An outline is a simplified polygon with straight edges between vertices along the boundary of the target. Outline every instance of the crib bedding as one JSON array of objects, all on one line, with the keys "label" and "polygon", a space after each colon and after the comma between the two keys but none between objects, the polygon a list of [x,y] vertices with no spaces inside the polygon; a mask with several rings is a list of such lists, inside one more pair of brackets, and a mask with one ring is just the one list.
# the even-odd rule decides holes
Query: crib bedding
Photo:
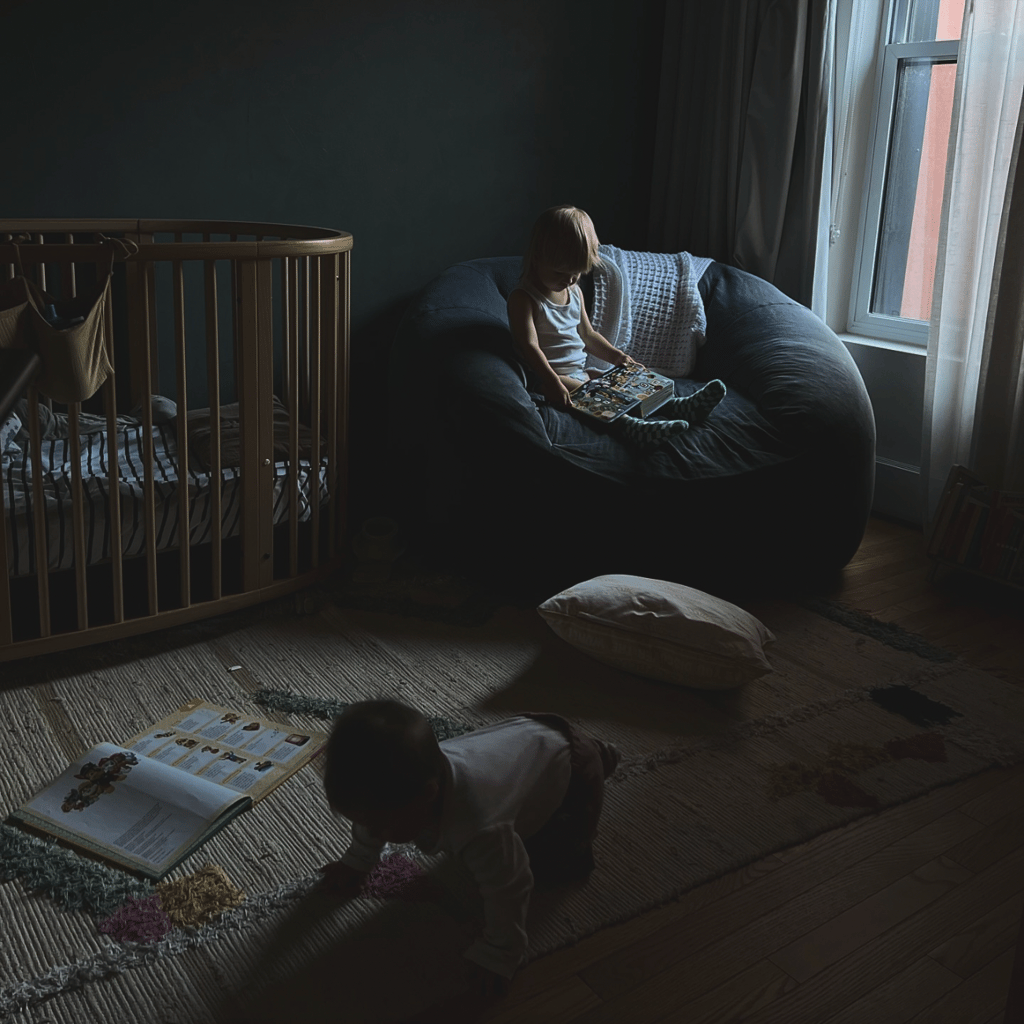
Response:
[{"label": "crib bedding", "polygon": [[[36,573],[33,479],[33,461],[27,449],[7,440],[2,455],[2,488],[9,574],[15,577]],[[47,560],[50,571],[73,567],[75,559],[72,478],[72,441],[57,437],[41,441],[41,466],[46,519]],[[108,454],[107,434],[96,431],[79,436],[83,501],[82,505],[87,565],[103,561],[111,556]],[[144,483],[144,428],[142,424],[122,425],[117,432],[117,485],[119,490],[122,552],[125,557],[139,556],[146,550]],[[157,551],[178,547],[179,495],[176,432],[171,424],[153,424],[153,470]],[[209,542],[215,527],[212,521],[214,476],[190,463],[187,477],[189,546]],[[225,465],[220,471],[221,535],[224,540],[239,534],[242,516],[241,468]],[[307,458],[298,460],[298,522],[310,521],[312,514],[311,496],[316,478],[316,501],[322,506],[328,499],[326,458],[316,473]],[[287,521],[290,514],[290,468],[286,459],[274,463],[273,524]]]}]

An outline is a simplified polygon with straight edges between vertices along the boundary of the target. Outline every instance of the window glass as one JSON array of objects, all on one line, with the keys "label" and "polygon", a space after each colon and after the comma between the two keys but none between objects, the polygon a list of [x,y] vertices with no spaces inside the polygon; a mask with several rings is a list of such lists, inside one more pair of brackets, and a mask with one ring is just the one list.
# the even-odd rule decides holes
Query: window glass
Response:
[{"label": "window glass", "polygon": [[910,43],[960,39],[965,0],[894,0],[889,35],[889,43]]},{"label": "window glass", "polygon": [[886,316],[922,320],[929,319],[935,268],[956,69],[955,63],[926,59],[904,59],[899,62],[896,81],[896,96],[877,245],[870,312]]}]

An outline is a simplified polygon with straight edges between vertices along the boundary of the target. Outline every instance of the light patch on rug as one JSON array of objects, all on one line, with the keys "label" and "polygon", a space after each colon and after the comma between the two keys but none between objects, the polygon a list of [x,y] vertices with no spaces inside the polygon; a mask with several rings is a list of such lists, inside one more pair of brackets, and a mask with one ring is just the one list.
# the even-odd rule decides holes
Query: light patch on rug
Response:
[{"label": "light patch on rug", "polygon": [[[553,711],[619,746],[624,759],[609,783],[594,872],[588,884],[534,893],[528,925],[532,959],[653,908],[704,882],[858,818],[1022,755],[1024,696],[1019,689],[960,662],[923,659],[792,604],[762,605],[755,612],[778,637],[768,654],[775,671],[738,690],[709,692],[670,687],[604,667],[558,639],[531,609],[501,608],[486,622],[472,627],[325,604],[315,615],[267,617],[211,637],[193,632],[187,645],[81,660],[79,668],[0,694],[0,709],[10,729],[0,780],[0,797],[11,810],[64,767],[69,721],[85,743],[122,740],[194,696],[259,713],[254,694],[273,690],[308,702],[274,715],[298,728],[323,726],[316,713],[357,700],[390,695],[455,728],[477,728],[521,711]],[[401,1020],[462,985],[462,952],[479,926],[480,901],[457,866],[442,858],[416,858],[433,899],[364,898],[339,906],[313,892],[319,868],[342,854],[348,825],[328,812],[315,766],[305,769],[215,837],[170,878],[183,877],[209,861],[220,865],[247,899],[206,926],[173,931],[148,947],[122,944],[100,931],[94,914],[65,910],[11,878],[1,887],[3,991],[13,1021],[197,1024],[221,1020],[327,1022],[344,1006],[347,1020]],[[26,986],[43,978],[74,981],[34,1008]],[[904,706],[925,714],[924,725],[875,697],[897,687]],[[44,714],[44,702],[59,701],[61,715]]]}]

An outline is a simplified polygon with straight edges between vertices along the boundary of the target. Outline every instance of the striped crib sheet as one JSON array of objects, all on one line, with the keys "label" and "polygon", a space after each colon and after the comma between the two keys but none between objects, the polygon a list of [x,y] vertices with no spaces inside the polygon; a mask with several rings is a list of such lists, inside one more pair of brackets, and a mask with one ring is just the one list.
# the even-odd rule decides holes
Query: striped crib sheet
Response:
[{"label": "striped crib sheet", "polygon": [[[24,576],[36,573],[36,550],[33,505],[33,461],[29,453],[10,443],[2,454],[2,489],[10,576]],[[42,440],[41,465],[46,518],[47,562],[50,570],[70,568],[74,563],[74,550],[71,442],[66,439]],[[80,436],[84,520],[87,563],[92,564],[110,557],[108,444],[105,432]],[[144,490],[144,427],[140,424],[118,430],[117,457],[122,547],[125,558],[144,553],[146,544]],[[178,547],[179,481],[176,457],[176,435],[172,426],[153,425],[156,546],[158,551]],[[191,469],[188,474],[190,546],[210,541],[212,533],[211,506],[213,480],[210,474]],[[237,536],[241,525],[241,468],[223,467],[220,474],[222,539]],[[281,523],[289,518],[289,469],[287,461],[278,461],[274,468],[273,523]],[[298,521],[311,519],[310,490],[314,473],[308,460],[300,460],[298,468]],[[322,505],[328,498],[326,460],[318,472],[318,500]]]}]

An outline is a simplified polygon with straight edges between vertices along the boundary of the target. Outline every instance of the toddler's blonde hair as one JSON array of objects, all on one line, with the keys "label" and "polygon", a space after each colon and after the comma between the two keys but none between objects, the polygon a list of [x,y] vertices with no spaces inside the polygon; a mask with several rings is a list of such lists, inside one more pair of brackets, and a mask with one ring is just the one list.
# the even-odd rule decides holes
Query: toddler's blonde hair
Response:
[{"label": "toddler's blonde hair", "polygon": [[533,227],[523,263],[523,279],[532,279],[540,266],[556,270],[588,273],[601,263],[598,238],[592,220],[585,211],[570,205],[558,205],[545,210],[538,218]]}]

